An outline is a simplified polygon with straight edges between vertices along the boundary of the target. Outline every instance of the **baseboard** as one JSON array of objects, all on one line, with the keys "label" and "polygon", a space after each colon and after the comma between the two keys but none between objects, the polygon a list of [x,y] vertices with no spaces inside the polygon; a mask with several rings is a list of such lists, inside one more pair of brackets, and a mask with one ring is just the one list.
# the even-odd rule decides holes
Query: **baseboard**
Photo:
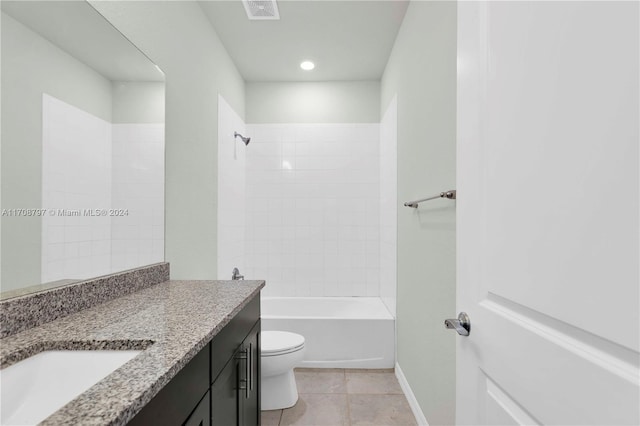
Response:
[{"label": "baseboard", "polygon": [[429,426],[426,417],[425,417],[411,388],[398,363],[395,363],[395,374],[404,393],[407,399],[413,414],[415,418],[418,425],[423,426]]}]

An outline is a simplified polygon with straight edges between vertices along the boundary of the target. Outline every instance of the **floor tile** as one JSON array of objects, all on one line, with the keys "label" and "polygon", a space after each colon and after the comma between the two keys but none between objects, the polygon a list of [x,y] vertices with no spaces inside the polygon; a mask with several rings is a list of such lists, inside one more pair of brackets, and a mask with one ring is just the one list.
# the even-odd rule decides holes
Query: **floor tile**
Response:
[{"label": "floor tile", "polygon": [[347,395],[343,394],[300,394],[298,402],[294,407],[284,410],[281,419],[281,425],[330,426],[349,425],[348,416]]},{"label": "floor tile", "polygon": [[348,395],[351,425],[406,426],[411,426],[416,425],[415,419],[404,395],[357,395]]},{"label": "floor tile", "polygon": [[261,424],[264,426],[279,426],[283,410],[273,410],[269,411],[261,411]]},{"label": "floor tile", "polygon": [[384,369],[345,369],[344,371],[347,373],[393,373],[395,372],[394,368],[386,368]]},{"label": "floor tile", "polygon": [[347,393],[344,370],[330,371],[309,371],[305,369],[303,370],[297,370],[294,372],[299,393],[303,394],[312,393],[324,393],[328,394],[335,393]]},{"label": "floor tile", "polygon": [[344,373],[346,369],[334,368],[295,368],[294,371],[297,372],[320,372],[325,373],[329,372],[338,373]]},{"label": "floor tile", "polygon": [[402,390],[394,373],[390,372],[383,373],[381,372],[360,372],[354,373],[348,372],[346,375],[346,384],[348,393],[353,394],[403,394]]}]

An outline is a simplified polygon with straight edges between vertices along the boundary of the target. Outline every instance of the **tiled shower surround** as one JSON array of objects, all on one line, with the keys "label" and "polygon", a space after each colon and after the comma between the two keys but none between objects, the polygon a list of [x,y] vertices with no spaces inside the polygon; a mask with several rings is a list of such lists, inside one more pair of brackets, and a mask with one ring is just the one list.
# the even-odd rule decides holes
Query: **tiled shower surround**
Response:
[{"label": "tiled shower surround", "polygon": [[379,123],[369,124],[249,124],[246,131],[253,138],[246,152],[246,230],[245,247],[246,257],[245,276],[252,278],[259,277],[268,283],[263,292],[265,296],[380,296],[380,190]]},{"label": "tiled shower surround", "polygon": [[[381,297],[391,313],[395,314],[396,262],[396,218],[397,200],[396,177],[396,103],[392,102],[380,123],[260,124],[246,124],[225,100],[220,96],[218,116],[218,279],[229,279],[234,266],[238,267],[247,279],[264,279],[268,283],[261,294],[275,297],[358,296]],[[233,137],[235,131],[252,138],[248,147]]]},{"label": "tiled shower surround", "polygon": [[380,130],[380,226],[381,233],[380,238],[380,296],[392,315],[396,317],[396,287],[397,265],[397,210],[398,206],[397,187],[397,99],[394,97],[384,114],[381,121]]}]

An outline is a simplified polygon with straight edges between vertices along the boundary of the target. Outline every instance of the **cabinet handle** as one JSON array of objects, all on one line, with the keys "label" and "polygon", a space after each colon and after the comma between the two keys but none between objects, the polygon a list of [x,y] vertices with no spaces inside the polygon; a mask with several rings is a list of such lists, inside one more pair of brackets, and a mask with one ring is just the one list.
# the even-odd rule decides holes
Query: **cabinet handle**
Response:
[{"label": "cabinet handle", "polygon": [[251,357],[251,353],[250,349],[246,347],[240,351],[236,358],[245,362],[244,369],[245,378],[239,380],[240,384],[239,389],[245,391],[245,399],[249,399],[249,391],[252,386],[252,382],[250,374]]},{"label": "cabinet handle", "polygon": [[249,346],[248,358],[249,358],[248,364],[249,372],[248,381],[249,379],[249,390],[253,391],[253,381],[254,383],[253,376],[254,372],[253,371],[253,354],[252,343],[250,343]]},{"label": "cabinet handle", "polygon": [[239,379],[239,383],[238,388],[240,390],[245,390],[245,392],[246,392],[248,388],[247,385],[247,380],[245,379]]},{"label": "cabinet handle", "polygon": [[245,399],[249,399],[249,395],[251,384],[251,378],[250,374],[251,364],[251,353],[250,348],[246,347],[245,347],[244,351],[246,354],[245,375],[247,384],[245,390]]}]

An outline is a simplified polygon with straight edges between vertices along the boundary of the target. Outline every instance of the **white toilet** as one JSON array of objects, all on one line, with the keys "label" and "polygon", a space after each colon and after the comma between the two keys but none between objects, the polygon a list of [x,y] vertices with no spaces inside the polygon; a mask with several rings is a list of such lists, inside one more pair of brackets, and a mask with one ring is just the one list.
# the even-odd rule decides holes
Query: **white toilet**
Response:
[{"label": "white toilet", "polygon": [[303,360],[305,339],[299,334],[281,331],[261,331],[261,410],[272,410],[288,408],[296,404],[298,398],[298,394],[293,369]]}]

